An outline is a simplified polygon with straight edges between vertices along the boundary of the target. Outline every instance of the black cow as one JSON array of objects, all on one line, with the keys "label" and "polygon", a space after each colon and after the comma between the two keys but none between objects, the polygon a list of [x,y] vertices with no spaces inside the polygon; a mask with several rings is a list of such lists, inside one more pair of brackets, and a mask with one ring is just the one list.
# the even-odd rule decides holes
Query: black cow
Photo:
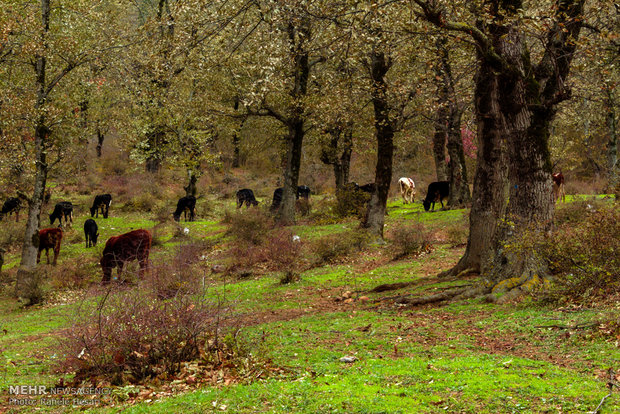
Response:
[{"label": "black cow", "polygon": [[245,202],[246,208],[251,205],[256,206],[260,203],[256,199],[252,190],[250,189],[242,189],[237,191],[236,195],[237,201],[237,208],[240,208]]},{"label": "black cow", "polygon": [[[283,193],[283,188],[281,187],[275,190],[273,196],[272,204],[269,210],[273,211],[278,210],[282,201]],[[307,186],[303,185],[297,187],[296,198],[297,200],[301,198],[308,200],[311,192],[311,189]]]},{"label": "black cow", "polygon": [[94,219],[87,219],[84,224],[84,231],[86,243],[86,248],[97,246],[96,245],[99,233],[98,232],[98,227]]},{"label": "black cow", "polygon": [[110,194],[99,194],[101,195],[96,195],[92,206],[90,209],[91,217],[95,216],[95,214],[97,218],[100,210],[104,218],[108,218],[109,208],[111,204],[112,198]]},{"label": "black cow", "polygon": [[73,206],[71,202],[62,201],[56,204],[53,212],[49,215],[50,221],[51,226],[57,218],[61,225],[62,223],[63,216],[65,220],[65,226],[69,220],[72,224]]},{"label": "black cow", "polygon": [[176,210],[173,214],[174,221],[180,221],[181,214],[183,214],[186,222],[188,219],[188,212],[189,214],[189,221],[194,221],[195,217],[195,213],[196,197],[189,195],[179,199],[177,205]]},{"label": "black cow", "polygon": [[21,208],[21,199],[14,197],[12,197],[7,199],[4,203],[0,212],[0,221],[5,215],[9,215],[15,212],[16,216],[16,223],[19,218],[19,211]]},{"label": "black cow", "polygon": [[368,183],[361,186],[359,186],[359,190],[369,194],[372,194],[375,190],[376,186],[375,183]]},{"label": "black cow", "polygon": [[444,208],[443,201],[444,199],[449,197],[449,193],[450,181],[440,181],[438,182],[433,182],[429,184],[426,197],[423,201],[423,204],[425,211],[428,211],[432,204],[432,211],[434,211],[435,203],[440,201],[442,208]]}]

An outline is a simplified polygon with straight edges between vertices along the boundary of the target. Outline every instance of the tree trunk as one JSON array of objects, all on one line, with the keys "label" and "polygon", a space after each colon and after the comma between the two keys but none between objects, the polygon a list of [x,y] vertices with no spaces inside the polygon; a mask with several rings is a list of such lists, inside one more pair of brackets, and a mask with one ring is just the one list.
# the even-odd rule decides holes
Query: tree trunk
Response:
[{"label": "tree trunk", "polygon": [[294,223],[295,217],[295,206],[301,159],[303,140],[305,134],[304,125],[304,114],[305,110],[304,101],[307,91],[307,87],[310,70],[309,55],[305,47],[305,42],[311,37],[309,22],[306,16],[298,26],[289,23],[288,32],[291,51],[294,61],[294,87],[290,94],[293,99],[287,123],[288,132],[287,139],[286,160],[283,177],[283,195],[281,207],[276,217],[277,223],[286,225]]},{"label": "tree trunk", "polygon": [[148,154],[146,158],[145,164],[145,168],[147,172],[152,173],[158,173],[160,170],[163,157],[164,157],[162,148],[165,142],[165,135],[161,127],[156,127],[154,132],[149,133],[147,143],[148,141]]},{"label": "tree trunk", "polygon": [[333,166],[336,190],[337,195],[349,181],[350,163],[352,152],[352,143],[353,125],[350,121],[346,126],[336,126],[327,131],[331,136],[328,147],[323,147],[321,155],[321,161],[325,164]]},{"label": "tree trunk", "polygon": [[450,104],[450,116],[448,132],[448,153],[450,158],[449,169],[450,193],[448,205],[453,208],[462,208],[471,202],[471,195],[470,193],[468,179],[460,127],[462,113],[455,102]]},{"label": "tree trunk", "polygon": [[[434,145],[435,160],[439,181],[450,181],[450,190],[449,207],[463,207],[471,201],[460,127],[461,123],[462,110],[459,106],[453,78],[449,56],[449,51],[446,37],[440,36],[436,43],[439,62],[436,66],[436,80],[439,94],[437,118]],[[445,145],[446,141],[450,161],[447,170],[447,178],[444,178],[445,172],[445,162],[439,157],[445,157]]]},{"label": "tree trunk", "polygon": [[507,157],[504,138],[508,133],[499,101],[501,92],[499,76],[491,65],[479,54],[478,58],[479,62],[475,83],[475,105],[478,128],[477,168],[474,179],[472,207],[470,213],[469,235],[466,250],[463,256],[455,267],[439,276],[454,276],[468,269],[474,272],[481,272],[482,263],[492,256],[494,236],[498,220],[504,216],[507,197]]},{"label": "tree trunk", "polygon": [[96,150],[96,154],[99,159],[102,155],[102,150],[103,144],[105,137],[105,135],[101,129],[98,124],[96,129],[97,141]]},{"label": "tree trunk", "polygon": [[448,110],[445,105],[445,101],[441,98],[439,104],[435,117],[434,126],[435,130],[433,136],[433,153],[436,171],[437,181],[446,181],[449,179],[448,174],[448,166],[446,162],[447,122],[448,124]]},{"label": "tree trunk", "polygon": [[196,185],[197,181],[197,177],[193,170],[189,169],[188,172],[188,184],[183,188],[186,192],[186,196],[193,196],[195,197],[197,193],[197,187]]},{"label": "tree trunk", "polygon": [[[233,153],[232,168],[240,168],[240,139],[239,135],[243,127],[243,126],[247,119],[247,116],[244,116],[241,120],[238,127],[233,132],[232,140],[233,148]],[[238,111],[240,102],[239,97],[235,97],[234,104],[234,109],[236,113]]]},{"label": "tree trunk", "polygon": [[[24,237],[20,266],[17,273],[15,288],[15,294],[18,298],[22,298],[29,305],[39,302],[43,299],[40,276],[36,270],[36,261],[39,244],[39,233],[41,206],[43,201],[48,169],[46,156],[50,131],[46,124],[46,120],[43,114],[40,114],[35,129],[35,166],[36,170],[32,196],[28,198],[28,217]],[[40,112],[45,104],[46,96],[46,58],[44,54],[35,56],[36,83],[37,87],[37,100],[35,106],[35,111]],[[49,28],[50,0],[41,0],[42,23],[41,42],[45,49]]]},{"label": "tree trunk", "polygon": [[609,137],[607,145],[607,158],[608,180],[608,192],[615,194],[616,202],[620,197],[620,189],[618,159],[617,149],[618,145],[617,140],[617,120],[615,112],[615,108],[613,90],[609,85],[606,89],[606,95],[605,104],[607,111],[606,121]]},{"label": "tree trunk", "polygon": [[383,232],[387,200],[392,177],[393,146],[394,128],[390,115],[390,109],[387,97],[387,86],[385,77],[390,68],[391,64],[383,52],[373,49],[371,57],[371,66],[372,88],[371,93],[374,110],[374,121],[377,144],[377,160],[375,178],[375,190],[371,196],[362,226],[378,237],[383,238]]}]

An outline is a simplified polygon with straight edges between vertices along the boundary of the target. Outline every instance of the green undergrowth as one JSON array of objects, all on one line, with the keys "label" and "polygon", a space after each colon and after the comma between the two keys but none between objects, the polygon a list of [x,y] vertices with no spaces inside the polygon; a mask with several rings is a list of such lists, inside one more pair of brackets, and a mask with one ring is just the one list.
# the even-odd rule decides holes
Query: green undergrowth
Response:
[{"label": "green undergrowth", "polygon": [[[422,254],[394,259],[390,240],[384,245],[371,245],[328,263],[313,263],[311,257],[302,257],[305,264],[296,282],[282,285],[280,272],[259,271],[244,279],[221,273],[210,274],[211,256],[198,263],[211,298],[219,298],[231,306],[235,317],[226,322],[240,329],[239,336],[252,346],[251,351],[283,370],[280,374],[264,372],[252,378],[235,379],[228,385],[189,387],[182,394],[139,399],[131,402],[115,401],[116,406],[91,408],[92,412],[166,413],[173,412],[195,413],[214,412],[241,413],[523,413],[554,412],[576,413],[593,411],[606,393],[606,369],[617,369],[620,359],[617,338],[606,335],[600,324],[620,318],[620,308],[546,307],[530,299],[521,304],[491,305],[475,299],[441,306],[403,307],[384,298],[401,295],[417,296],[441,292],[451,287],[473,284],[475,280],[437,280],[436,274],[456,263],[464,250],[439,241]],[[61,375],[53,370],[62,354],[57,341],[62,331],[72,325],[79,294],[72,300],[24,309],[7,296],[0,299],[0,397],[5,403],[9,384],[53,385]],[[224,249],[229,238],[226,225],[217,220],[158,224],[154,219],[132,212],[118,212],[106,220],[99,218],[100,242],[95,249],[85,249],[81,227],[85,216],[78,219],[63,241],[58,270],[92,266],[87,269],[93,281],[101,277],[97,263],[107,237],[138,228],[153,229],[156,240],[152,257],[155,263],[168,262],[187,245],[204,242],[208,249]],[[423,212],[420,203],[405,205],[399,200],[389,202],[386,231],[414,220],[436,233],[463,221],[466,210]],[[357,230],[358,221],[344,220],[340,223],[325,225],[299,224],[290,230],[309,245],[322,237]],[[600,413],[620,412],[620,393],[614,393],[605,403]],[[406,288],[378,293],[369,292],[377,285],[408,281]],[[63,407],[62,412],[83,411],[78,407]],[[339,360],[346,356],[354,357],[350,363]],[[115,386],[115,393],[130,394]]]}]

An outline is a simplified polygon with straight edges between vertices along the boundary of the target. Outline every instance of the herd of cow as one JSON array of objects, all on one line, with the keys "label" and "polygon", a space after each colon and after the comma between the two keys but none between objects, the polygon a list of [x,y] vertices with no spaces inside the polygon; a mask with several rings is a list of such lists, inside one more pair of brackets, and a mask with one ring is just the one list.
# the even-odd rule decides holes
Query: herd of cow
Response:
[{"label": "herd of cow", "polygon": [[[148,230],[139,229],[117,236],[113,236],[108,239],[104,248],[100,262],[103,273],[102,283],[108,283],[111,279],[112,270],[117,267],[119,280],[125,264],[130,261],[137,260],[140,268],[139,273],[141,277],[147,270],[152,237]],[[54,210],[49,216],[51,226],[58,219],[59,227],[46,228],[39,231],[39,241],[37,263],[39,263],[41,252],[45,250],[48,265],[50,263],[49,249],[53,250],[54,256],[52,264],[56,265],[63,234],[63,219],[66,227],[73,223],[73,203],[66,201],[56,203]],[[104,219],[108,218],[112,198],[110,194],[96,195],[90,210],[91,217],[84,222],[84,231],[87,248],[95,246],[99,235],[97,224],[93,217],[98,218],[100,212]],[[436,202],[440,202],[443,209],[443,201],[449,197],[449,181],[438,181],[429,184],[425,199],[422,201],[425,211],[434,210]],[[182,214],[186,221],[194,221],[196,214],[196,196],[186,196],[179,199],[175,210],[172,214],[174,220],[179,222]],[[416,193],[414,181],[406,176],[398,180],[400,193],[405,204],[414,202]],[[259,205],[252,190],[246,188],[236,192],[237,208]],[[0,212],[0,220],[7,215],[15,213],[18,222],[21,203],[19,198],[11,197],[5,201]],[[553,192],[555,201],[565,198],[564,177],[561,172],[552,175],[553,181]],[[370,183],[361,186],[354,182],[346,184],[347,191],[371,194],[375,191],[375,183]],[[280,208],[283,195],[283,188],[277,188],[274,192],[270,209],[273,213]],[[308,186],[302,185],[297,187],[296,198],[308,200],[312,191]]]}]

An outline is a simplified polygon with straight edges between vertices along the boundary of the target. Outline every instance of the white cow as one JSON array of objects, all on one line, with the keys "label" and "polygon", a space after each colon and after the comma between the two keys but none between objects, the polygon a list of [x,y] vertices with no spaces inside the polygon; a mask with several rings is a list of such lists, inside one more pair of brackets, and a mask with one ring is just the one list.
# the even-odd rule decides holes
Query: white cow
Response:
[{"label": "white cow", "polygon": [[405,204],[414,202],[414,198],[416,194],[414,181],[410,178],[404,177],[399,178],[399,184],[400,192]]}]

